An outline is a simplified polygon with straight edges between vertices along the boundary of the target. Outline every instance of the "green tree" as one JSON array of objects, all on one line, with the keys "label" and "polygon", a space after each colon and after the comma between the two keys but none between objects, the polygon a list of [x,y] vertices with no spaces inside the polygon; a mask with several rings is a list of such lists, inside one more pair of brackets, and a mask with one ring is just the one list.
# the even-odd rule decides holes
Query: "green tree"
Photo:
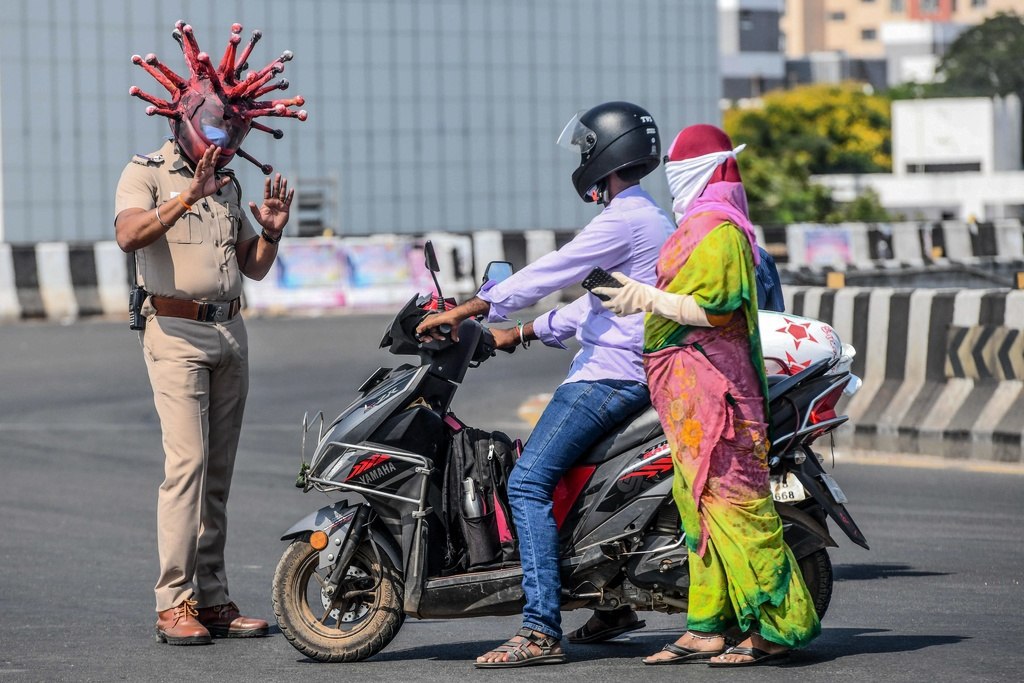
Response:
[{"label": "green tree", "polygon": [[963,32],[953,43],[941,59],[936,71],[939,78],[929,93],[941,96],[1001,96],[1016,94],[1024,99],[1024,17],[1013,13],[998,13],[982,23]]},{"label": "green tree", "polygon": [[850,202],[846,203],[833,202],[832,210],[827,214],[824,222],[828,223],[851,222],[882,222],[894,220],[894,216],[881,205],[879,195],[871,188],[865,190]]},{"label": "green tree", "polygon": [[812,85],[768,94],[756,107],[732,108],[724,114],[724,128],[735,144],[746,143],[749,147],[739,158],[753,220],[760,223],[819,222],[836,222],[870,216],[867,220],[884,220],[888,217],[875,195],[862,196],[848,206],[834,201],[829,190],[810,181],[811,174],[884,172],[891,168],[890,112],[888,98],[872,94],[862,83]]}]

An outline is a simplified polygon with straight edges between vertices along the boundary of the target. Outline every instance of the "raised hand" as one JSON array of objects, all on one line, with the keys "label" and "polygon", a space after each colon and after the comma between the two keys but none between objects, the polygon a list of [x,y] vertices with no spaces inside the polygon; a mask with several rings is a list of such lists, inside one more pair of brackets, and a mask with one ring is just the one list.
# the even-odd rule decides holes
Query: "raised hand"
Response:
[{"label": "raised hand", "polygon": [[254,202],[249,202],[249,207],[255,219],[268,234],[274,238],[279,237],[288,221],[290,213],[290,206],[294,197],[294,189],[289,190],[287,181],[278,172],[273,181],[268,177],[265,182],[263,204],[258,208]]},{"label": "raised hand", "polygon": [[192,181],[184,199],[190,205],[202,198],[211,195],[228,184],[232,180],[227,176],[216,178],[217,163],[221,149],[211,144],[205,151],[196,165]]}]

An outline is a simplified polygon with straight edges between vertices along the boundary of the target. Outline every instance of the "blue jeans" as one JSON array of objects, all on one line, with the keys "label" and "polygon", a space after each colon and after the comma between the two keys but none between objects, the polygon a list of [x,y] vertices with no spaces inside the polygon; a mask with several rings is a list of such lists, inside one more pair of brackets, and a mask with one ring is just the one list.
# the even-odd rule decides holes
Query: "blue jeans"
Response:
[{"label": "blue jeans", "polygon": [[522,584],[526,600],[523,615],[523,626],[553,637],[561,638],[560,616],[561,594],[559,536],[553,513],[553,491],[563,475],[587,450],[626,418],[650,403],[648,389],[643,383],[625,380],[607,380],[595,382],[580,381],[561,385],[555,392],[530,437],[509,478],[508,492],[518,536],[523,573]]}]

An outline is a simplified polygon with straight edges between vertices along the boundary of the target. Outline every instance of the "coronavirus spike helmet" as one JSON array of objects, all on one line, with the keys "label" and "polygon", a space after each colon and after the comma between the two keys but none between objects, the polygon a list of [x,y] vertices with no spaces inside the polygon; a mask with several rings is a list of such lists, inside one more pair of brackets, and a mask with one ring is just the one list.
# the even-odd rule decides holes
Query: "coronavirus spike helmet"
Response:
[{"label": "coronavirus spike helmet", "polygon": [[146,93],[136,86],[131,87],[130,94],[151,103],[146,110],[147,115],[160,115],[168,118],[172,132],[182,154],[195,163],[211,144],[221,147],[218,168],[226,166],[236,154],[258,166],[265,175],[273,171],[271,164],[262,164],[239,147],[252,128],[271,134],[276,139],[281,139],[283,132],[253,121],[260,116],[290,117],[304,121],[307,117],[307,111],[289,109],[306,103],[302,96],[264,101],[258,99],[275,90],[286,90],[290,84],[283,78],[274,83],[268,82],[284,70],[284,64],[292,59],[292,53],[287,51],[259,71],[249,72],[242,78],[251,51],[263,34],[254,30],[248,43],[240,54],[236,54],[241,38],[242,25],[232,24],[230,39],[219,65],[215,67],[207,53],[200,50],[191,26],[179,20],[172,35],[181,48],[191,75],[187,80],[179,76],[151,53],[145,57],[135,55],[131,58],[170,92],[170,101]]},{"label": "coronavirus spike helmet", "polygon": [[603,195],[604,180],[613,172],[618,172],[629,180],[636,181],[653,171],[660,163],[660,137],[653,117],[644,109],[632,103],[619,101],[601,104],[576,114],[566,125],[558,140],[558,144],[580,154],[580,163],[572,174],[572,182],[577,192],[585,202],[599,201]]}]

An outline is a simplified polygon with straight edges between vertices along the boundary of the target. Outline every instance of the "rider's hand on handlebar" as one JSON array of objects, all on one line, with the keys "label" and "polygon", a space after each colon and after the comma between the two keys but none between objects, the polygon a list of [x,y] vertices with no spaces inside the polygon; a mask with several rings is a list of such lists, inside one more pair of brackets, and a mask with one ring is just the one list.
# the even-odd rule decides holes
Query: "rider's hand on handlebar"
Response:
[{"label": "rider's hand on handlebar", "polygon": [[[422,322],[417,326],[416,331],[417,338],[422,342],[428,342],[434,340],[443,341],[450,337],[452,341],[458,342],[458,326],[462,319],[459,315],[453,315],[454,310],[445,312],[433,314],[426,316]],[[450,330],[449,334],[445,334],[445,330],[439,329],[443,325],[448,326]]]},{"label": "rider's hand on handlebar", "polygon": [[[438,341],[446,340],[450,332],[450,339],[458,343],[458,326],[464,320],[473,316],[487,314],[491,305],[476,296],[448,311],[428,316],[416,327],[416,334],[421,342]],[[447,325],[451,329],[441,329],[441,325]]]}]

